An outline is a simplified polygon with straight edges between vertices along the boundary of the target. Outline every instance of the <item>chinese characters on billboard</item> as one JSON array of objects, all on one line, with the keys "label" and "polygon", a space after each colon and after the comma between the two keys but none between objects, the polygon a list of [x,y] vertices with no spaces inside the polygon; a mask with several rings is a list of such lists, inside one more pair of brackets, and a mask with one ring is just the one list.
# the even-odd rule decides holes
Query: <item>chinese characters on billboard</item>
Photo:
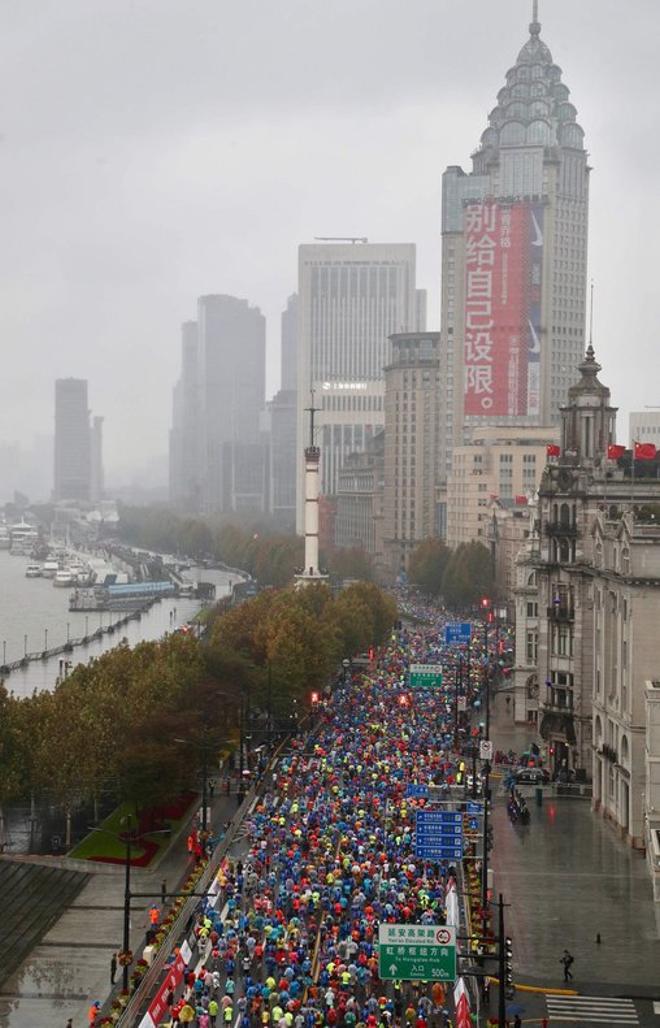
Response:
[{"label": "chinese characters on billboard", "polygon": [[532,416],[540,414],[540,353],[544,210],[541,204],[478,202],[465,207],[466,284],[464,364],[465,368],[464,410],[466,415],[499,416]]}]

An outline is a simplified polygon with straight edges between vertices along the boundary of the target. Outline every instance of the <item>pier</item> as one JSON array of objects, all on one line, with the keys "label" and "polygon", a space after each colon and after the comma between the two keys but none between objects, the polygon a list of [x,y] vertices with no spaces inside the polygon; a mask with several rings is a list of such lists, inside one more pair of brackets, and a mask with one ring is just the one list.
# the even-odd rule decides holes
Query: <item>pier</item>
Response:
[{"label": "pier", "polygon": [[144,612],[156,600],[154,600],[138,609],[125,613],[121,617],[105,626],[100,626],[92,632],[87,633],[80,637],[69,640],[65,643],[52,647],[45,647],[36,651],[27,652],[27,635],[26,638],[26,649],[23,657],[8,663],[3,662],[0,666],[0,676],[4,676],[27,665],[32,661],[47,660],[51,658],[72,653],[76,647],[88,645],[91,641],[100,639],[105,635],[112,635],[132,620],[139,620]]}]

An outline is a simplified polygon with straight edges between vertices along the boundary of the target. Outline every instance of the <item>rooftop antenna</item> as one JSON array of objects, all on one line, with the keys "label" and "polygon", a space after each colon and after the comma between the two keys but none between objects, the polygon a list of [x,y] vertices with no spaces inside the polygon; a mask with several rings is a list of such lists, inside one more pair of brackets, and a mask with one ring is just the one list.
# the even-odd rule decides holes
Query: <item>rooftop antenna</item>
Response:
[{"label": "rooftop antenna", "polygon": [[530,32],[532,35],[536,35],[540,34],[540,24],[538,20],[539,13],[538,6],[538,0],[533,0],[532,22],[530,26]]},{"label": "rooftop antenna", "polygon": [[368,243],[368,237],[344,236],[342,237],[314,237],[315,241],[344,242],[348,242],[354,244],[364,244]]},{"label": "rooftop antenna", "polygon": [[594,283],[592,279],[590,289],[590,319],[589,340],[589,344],[593,346],[593,328],[594,306]]}]

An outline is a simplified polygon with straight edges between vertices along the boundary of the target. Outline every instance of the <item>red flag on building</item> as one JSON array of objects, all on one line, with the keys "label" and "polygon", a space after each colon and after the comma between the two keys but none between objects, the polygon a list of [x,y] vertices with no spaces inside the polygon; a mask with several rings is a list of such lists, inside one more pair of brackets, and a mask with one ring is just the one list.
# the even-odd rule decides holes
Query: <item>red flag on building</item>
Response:
[{"label": "red flag on building", "polygon": [[655,445],[651,443],[644,443],[634,442],[634,460],[652,460],[656,458],[657,450]]},{"label": "red flag on building", "polygon": [[554,444],[548,444],[546,447],[546,453],[548,457],[559,457],[561,453],[560,445]]},{"label": "red flag on building", "polygon": [[515,505],[521,506],[528,505],[528,497],[525,495],[515,495]]},{"label": "red flag on building", "polygon": [[610,460],[617,460],[625,455],[625,446],[616,444],[609,444],[607,450],[607,458]]}]

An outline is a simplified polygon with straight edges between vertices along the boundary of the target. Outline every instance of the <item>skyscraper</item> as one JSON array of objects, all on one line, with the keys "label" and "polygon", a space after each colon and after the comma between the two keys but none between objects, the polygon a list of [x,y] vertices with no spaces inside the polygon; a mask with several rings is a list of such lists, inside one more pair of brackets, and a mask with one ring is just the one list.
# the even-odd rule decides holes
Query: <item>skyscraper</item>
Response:
[{"label": "skyscraper", "polygon": [[384,552],[389,574],[395,577],[406,565],[409,554],[419,542],[437,533],[438,443],[442,405],[439,379],[440,353],[440,335],[436,332],[399,333],[391,336],[391,359],[385,370],[384,528]]},{"label": "skyscraper", "polygon": [[170,434],[170,501],[177,507],[184,510],[195,511],[200,510],[203,471],[202,462],[202,446],[200,410],[199,346],[197,321],[189,321],[182,324],[181,359],[181,375],[173,391],[172,427]]},{"label": "skyscraper", "polygon": [[298,297],[295,293],[288,297],[286,309],[281,313],[281,379],[280,388],[287,391],[296,389],[297,379],[297,345],[298,323]]},{"label": "skyscraper", "polygon": [[[319,412],[317,419],[317,439],[321,449],[321,493],[327,496],[336,493],[338,471],[348,454],[363,450],[375,431],[384,425],[384,367],[389,359],[389,336],[395,332],[413,330],[423,305],[415,290],[415,244],[319,243],[299,246],[297,422],[298,451],[302,451],[305,440],[306,414],[312,393]],[[304,469],[300,459],[297,470],[297,529],[303,531]]]},{"label": "skyscraper", "polygon": [[200,296],[198,303],[199,361],[199,407],[203,445],[202,464],[205,472],[202,478],[203,507],[208,511],[223,510],[223,482],[228,481],[228,469],[222,469],[228,453],[237,453],[236,448],[226,448],[225,443],[255,444],[261,442],[259,421],[265,399],[265,318],[257,307],[250,306],[247,300],[225,295]]},{"label": "skyscraper", "polygon": [[443,177],[442,336],[447,343],[446,364],[440,373],[452,402],[445,425],[445,473],[450,471],[452,445],[464,442],[473,425],[546,425],[559,422],[559,405],[565,402],[574,369],[584,348],[585,328],[589,171],[583,133],[560,70],[540,35],[537,0],[534,2],[530,35],[511,68],[472,159],[473,167],[469,175],[456,165],[448,168]]},{"label": "skyscraper", "polygon": [[103,436],[103,424],[104,418],[100,416],[94,416],[92,420],[90,442],[90,499],[94,502],[102,500],[104,495]]},{"label": "skyscraper", "polygon": [[68,378],[55,380],[55,438],[54,461],[54,484],[53,497],[55,501],[66,500],[89,501],[91,493],[90,416],[88,405],[88,384],[86,380]]}]

